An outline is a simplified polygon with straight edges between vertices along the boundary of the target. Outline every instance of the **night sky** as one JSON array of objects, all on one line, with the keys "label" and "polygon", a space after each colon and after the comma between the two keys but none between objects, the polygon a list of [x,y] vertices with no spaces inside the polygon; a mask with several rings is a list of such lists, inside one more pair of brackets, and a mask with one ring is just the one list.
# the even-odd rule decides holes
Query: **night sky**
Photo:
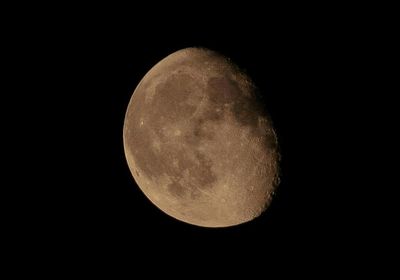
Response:
[{"label": "night sky", "polygon": [[[136,257],[147,263],[173,262],[172,254],[177,254],[179,259],[171,269],[176,269],[182,261],[192,262],[191,266],[213,266],[221,260],[231,260],[231,268],[240,262],[249,263],[256,253],[261,255],[261,268],[273,260],[278,263],[306,263],[330,267],[333,263],[325,260],[338,252],[342,259],[351,258],[352,249],[343,244],[356,244],[355,226],[356,214],[348,212],[351,202],[345,198],[352,184],[342,178],[353,171],[348,164],[349,158],[342,146],[355,145],[345,137],[354,127],[346,124],[345,114],[352,110],[352,88],[347,86],[352,64],[345,60],[357,50],[351,46],[352,32],[345,33],[329,20],[284,17],[279,20],[267,20],[268,15],[247,15],[249,20],[228,17],[208,19],[186,17],[172,22],[164,19],[153,25],[151,18],[133,20],[125,16],[79,12],[72,17],[55,14],[21,28],[18,67],[22,67],[29,77],[24,80],[31,88],[23,106],[35,112],[29,115],[29,121],[35,129],[30,132],[32,159],[39,159],[46,164],[30,163],[40,170],[24,176],[36,180],[38,187],[28,190],[26,197],[29,207],[23,214],[26,224],[19,234],[32,252],[43,251],[50,256],[70,257],[84,262],[102,264],[110,262],[115,258]],[[230,228],[212,229],[189,225],[169,217],[152,204],[137,187],[126,162],[123,148],[122,129],[126,109],[134,89],[145,74],[160,60],[171,53],[184,47],[205,47],[219,52],[229,57],[252,77],[259,89],[276,130],[281,152],[281,182],[270,207],[263,215],[251,222]],[[40,103],[40,107],[32,108],[31,102]],[[209,256],[200,263],[201,253]]]},{"label": "night sky", "polygon": [[[98,34],[80,57],[85,60],[83,68],[78,70],[78,78],[83,80],[83,87],[78,83],[72,94],[68,94],[69,102],[75,103],[70,112],[74,117],[74,126],[70,128],[74,143],[78,176],[71,195],[76,196],[79,206],[71,212],[77,219],[76,229],[82,226],[82,237],[90,243],[97,239],[107,246],[113,246],[114,242],[125,247],[134,246],[138,242],[142,243],[149,242],[150,246],[173,247],[174,242],[187,249],[189,243],[199,249],[217,244],[223,246],[256,247],[261,250],[274,246],[281,247],[292,246],[309,247],[306,243],[311,243],[313,249],[322,250],[313,243],[335,227],[330,219],[338,209],[334,206],[335,180],[330,173],[330,165],[325,164],[327,157],[331,157],[335,150],[325,144],[334,116],[325,117],[331,112],[335,93],[332,87],[326,86],[331,82],[324,63],[334,63],[335,57],[323,46],[329,42],[316,38],[316,34],[308,34],[295,29],[272,34],[266,30],[257,34],[222,29],[215,33],[201,28],[192,32],[174,30],[165,38],[149,34],[136,34],[134,30],[128,30],[123,34]],[[147,71],[158,61],[176,50],[192,46],[200,46],[218,51],[226,55],[247,71],[261,91],[277,132],[282,155],[281,170],[281,183],[273,203],[265,214],[253,222],[232,228],[220,229],[207,229],[185,224],[167,216],[151,204],[136,186],[125,160],[122,142],[122,131],[124,116],[129,100],[136,86]]]}]

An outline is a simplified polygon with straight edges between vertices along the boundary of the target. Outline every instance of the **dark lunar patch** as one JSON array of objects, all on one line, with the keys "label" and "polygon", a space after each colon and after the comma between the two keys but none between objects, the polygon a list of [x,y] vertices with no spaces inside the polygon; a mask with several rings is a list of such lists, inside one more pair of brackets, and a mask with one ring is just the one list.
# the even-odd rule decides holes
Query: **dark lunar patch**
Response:
[{"label": "dark lunar patch", "polygon": [[205,120],[203,119],[198,119],[194,121],[193,134],[198,140],[211,140],[214,138],[215,132],[210,130],[207,130],[205,126]]},{"label": "dark lunar patch", "polygon": [[231,103],[241,97],[241,93],[240,89],[237,84],[237,83],[225,77],[220,77],[216,78],[210,78],[207,85],[207,92],[209,95],[210,101],[215,104],[221,105],[222,104]]},{"label": "dark lunar patch", "polygon": [[156,88],[157,97],[162,97],[165,95],[171,96],[172,95],[177,98],[179,98],[179,102],[184,102],[189,96],[195,84],[196,83],[192,77],[187,74],[181,73],[178,73],[170,75],[165,82],[158,84]]},{"label": "dark lunar patch", "polygon": [[153,121],[158,122],[162,116],[169,121],[175,121],[188,118],[192,115],[196,108],[196,106],[190,105],[186,102],[189,96],[195,89],[199,87],[198,82],[196,81],[190,76],[186,74],[173,74],[164,82],[157,85],[155,90],[156,92],[151,106],[158,109],[152,113]]},{"label": "dark lunar patch", "polygon": [[276,151],[278,148],[277,140],[275,134],[271,133],[273,132],[268,132],[265,137],[265,144],[267,149],[271,151]]},{"label": "dark lunar patch", "polygon": [[224,111],[222,106],[214,106],[212,107],[207,109],[203,114],[205,119],[211,121],[218,121],[222,119]]},{"label": "dark lunar patch", "polygon": [[179,183],[178,182],[174,182],[172,183],[171,183],[167,186],[168,190],[173,196],[182,197],[183,197],[185,192],[185,188]]},{"label": "dark lunar patch", "polygon": [[266,112],[264,107],[260,100],[255,96],[251,97],[246,97],[236,101],[232,107],[232,113],[236,120],[240,125],[249,126],[256,129],[258,126],[258,117],[266,117]]},{"label": "dark lunar patch", "polygon": [[195,132],[194,128],[193,130],[188,130],[188,132],[184,134],[183,139],[184,139],[184,143],[188,146],[198,146],[200,141],[200,139],[197,135],[199,134],[199,132]]},{"label": "dark lunar patch", "polygon": [[[240,125],[249,126],[256,128],[258,124],[258,117],[265,115],[263,107],[255,92],[251,92],[250,97],[243,95],[237,83],[234,81],[225,77],[220,77],[218,78],[211,78],[208,82],[208,89],[210,101],[218,108],[222,108],[224,104],[230,104],[231,111],[236,120]],[[219,112],[209,109],[205,115],[212,119],[218,120],[223,115]]]},{"label": "dark lunar patch", "polygon": [[258,117],[261,113],[261,109],[257,102],[253,99],[247,98],[242,98],[242,99],[235,101],[235,102],[232,108],[232,113],[238,123],[242,125],[256,127],[258,124]]},{"label": "dark lunar patch", "polygon": [[196,110],[196,106],[190,105],[186,103],[179,103],[178,106],[178,111],[173,113],[177,114],[176,115],[176,119],[182,119],[182,117],[183,115],[185,119],[189,118],[195,111]]},{"label": "dark lunar patch", "polygon": [[212,187],[212,185],[217,179],[216,175],[211,169],[212,165],[212,161],[207,157],[199,151],[195,151],[195,155],[198,161],[199,161],[199,165],[194,168],[190,171],[190,176],[196,180],[202,189],[203,188],[207,188]]},{"label": "dark lunar patch", "polygon": [[199,118],[201,119],[196,119],[192,120],[192,124],[191,129],[190,129],[186,132],[184,136],[184,140],[187,145],[194,146],[198,146],[202,140],[210,140],[214,139],[215,133],[215,131],[209,130],[208,130],[204,127],[205,121],[205,119]]}]

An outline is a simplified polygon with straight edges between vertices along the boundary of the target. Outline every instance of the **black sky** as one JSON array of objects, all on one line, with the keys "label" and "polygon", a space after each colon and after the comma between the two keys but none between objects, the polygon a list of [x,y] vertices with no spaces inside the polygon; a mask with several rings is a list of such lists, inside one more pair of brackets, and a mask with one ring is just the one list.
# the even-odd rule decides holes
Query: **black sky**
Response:
[{"label": "black sky", "polygon": [[[72,254],[75,258],[99,263],[111,261],[112,256],[137,256],[149,262],[169,259],[172,251],[189,262],[203,253],[210,257],[203,262],[216,263],[220,258],[246,262],[255,252],[278,262],[307,262],[330,266],[326,258],[337,253],[346,258],[344,251],[351,253],[344,244],[358,244],[353,233],[355,213],[349,211],[349,202],[344,194],[350,190],[352,183],[343,179],[351,170],[347,164],[348,156],[343,147],[350,126],[344,116],[353,109],[352,101],[355,97],[348,85],[355,49],[352,44],[355,36],[351,30],[338,26],[335,21],[323,20],[323,16],[310,20],[300,17],[283,17],[279,20],[267,20],[268,14],[246,15],[250,20],[227,16],[220,19],[196,19],[189,16],[173,22],[163,18],[158,21],[149,17],[133,20],[125,16],[84,12],[80,15],[58,17],[57,13],[23,26],[20,33],[15,67],[26,72],[21,78],[30,90],[22,106],[31,112],[26,133],[30,138],[30,158],[39,159],[44,165],[33,162],[40,171],[32,171],[31,178],[40,183],[39,187],[28,191],[24,197],[30,210],[21,210],[26,225],[21,236],[29,246],[59,256]],[[229,57],[252,77],[259,89],[276,128],[282,156],[281,167],[281,183],[271,206],[264,215],[249,223],[226,229],[206,229],[182,223],[166,215],[150,203],[135,184],[125,160],[122,142],[122,132],[124,116],[129,100],[137,84],[152,66],[167,55],[179,49],[194,46],[210,48]]]},{"label": "black sky", "polygon": [[[330,53],[331,46],[327,47],[326,38],[318,36],[318,32],[310,34],[296,30],[283,30],[278,34],[269,34],[268,30],[261,30],[256,34],[221,28],[221,30],[172,31],[172,35],[151,33],[139,37],[133,29],[122,35],[107,34],[96,38],[79,58],[85,60],[83,68],[77,71],[77,78],[85,81],[66,95],[74,105],[70,111],[75,121],[70,133],[73,137],[77,166],[80,182],[73,186],[72,195],[77,194],[81,214],[72,209],[82,227],[91,232],[107,243],[120,242],[125,246],[133,246],[138,240],[163,245],[176,242],[180,244],[193,243],[201,247],[208,243],[230,246],[246,246],[271,247],[269,240],[275,240],[273,246],[297,245],[301,247],[332,230],[336,230],[334,218],[335,207],[332,195],[337,190],[330,165],[325,165],[327,157],[331,157],[335,150],[332,146],[326,146],[335,112],[332,107],[337,97],[326,68],[323,64],[335,64],[335,54]],[[216,50],[228,56],[249,73],[264,95],[266,105],[276,126],[282,152],[282,182],[273,204],[266,214],[254,222],[231,229],[210,230],[187,225],[170,218],[153,206],[137,188],[125,161],[122,144],[122,128],[125,111],[133,90],[146,72],[157,62],[173,51],[189,46],[201,46]],[[97,238],[90,235],[84,238]]]}]

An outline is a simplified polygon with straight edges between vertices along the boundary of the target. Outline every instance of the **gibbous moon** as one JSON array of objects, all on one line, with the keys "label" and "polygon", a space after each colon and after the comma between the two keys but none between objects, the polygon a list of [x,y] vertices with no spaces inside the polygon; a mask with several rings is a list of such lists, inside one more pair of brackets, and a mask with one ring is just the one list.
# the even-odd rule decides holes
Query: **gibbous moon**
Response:
[{"label": "gibbous moon", "polygon": [[137,184],[150,201],[165,213],[183,222],[206,227],[226,227],[240,224],[252,220],[261,214],[269,205],[278,182],[278,168],[279,158],[277,139],[270,119],[256,93],[256,88],[251,79],[227,58],[211,50],[196,48],[187,48],[175,52],[163,59],[152,68],[139,83],[132,96],[127,109],[124,122],[123,135],[125,154],[131,172]]}]

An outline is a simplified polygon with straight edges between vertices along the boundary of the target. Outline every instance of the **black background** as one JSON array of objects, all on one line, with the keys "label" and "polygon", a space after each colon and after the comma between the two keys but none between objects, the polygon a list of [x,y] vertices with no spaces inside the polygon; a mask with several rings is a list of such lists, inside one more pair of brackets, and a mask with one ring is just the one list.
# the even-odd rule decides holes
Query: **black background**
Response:
[{"label": "black background", "polygon": [[[143,263],[171,264],[170,269],[177,269],[184,261],[192,266],[221,267],[220,262],[229,262],[229,267],[269,267],[270,263],[303,264],[301,269],[312,270],[309,266],[328,267],[352,265],[351,258],[360,248],[357,240],[359,212],[353,211],[350,196],[356,186],[347,176],[356,172],[348,165],[351,160],[348,150],[355,146],[348,136],[355,122],[346,117],[354,110],[357,94],[349,81],[353,78],[359,47],[354,43],[360,35],[357,25],[340,26],[338,20],[323,14],[311,18],[294,13],[269,20],[272,13],[263,10],[258,14],[242,11],[241,16],[225,13],[212,17],[209,13],[202,16],[157,17],[151,14],[135,19],[128,15],[91,11],[68,13],[53,13],[22,25],[13,36],[18,38],[14,67],[23,73],[17,82],[25,85],[21,111],[28,113],[28,126],[22,133],[30,139],[30,147],[24,150],[31,160],[22,180],[35,181],[34,186],[24,193],[22,216],[23,229],[18,235],[34,257],[36,252],[44,253],[51,259],[72,260],[82,266],[108,264],[125,260],[139,266]],[[122,138],[124,115],[134,89],[142,78],[159,60],[179,49],[194,46],[210,48],[228,56],[250,75],[259,88],[275,126],[281,151],[281,182],[270,208],[260,217],[251,222],[230,228],[210,229],[186,224],[169,217],[149,202],[136,185],[125,160]]]}]

